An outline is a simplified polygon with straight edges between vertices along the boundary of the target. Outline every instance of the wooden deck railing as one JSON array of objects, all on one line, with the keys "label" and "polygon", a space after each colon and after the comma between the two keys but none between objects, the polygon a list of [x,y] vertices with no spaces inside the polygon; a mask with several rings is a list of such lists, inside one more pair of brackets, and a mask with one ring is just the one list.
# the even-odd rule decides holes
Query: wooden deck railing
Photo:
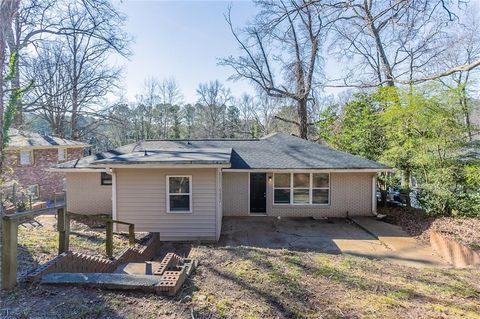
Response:
[{"label": "wooden deck railing", "polygon": [[[11,214],[6,214],[2,216],[2,238],[1,273],[1,289],[9,289],[14,287],[17,283],[17,257],[18,235],[18,226],[25,218],[31,218],[56,210],[59,216],[64,216],[64,205],[45,208]],[[59,242],[59,247],[62,245]],[[65,236],[63,240],[65,241]]]},{"label": "wooden deck railing", "polygon": [[[1,276],[0,287],[3,289],[12,289],[17,283],[17,257],[18,235],[18,226],[25,218],[31,218],[56,210],[57,214],[57,230],[59,234],[58,254],[61,254],[69,250],[70,224],[70,213],[66,212],[64,204],[63,205],[21,212],[2,216],[2,241],[3,243],[1,251]],[[106,254],[109,258],[113,258],[113,223],[128,225],[129,246],[135,245],[135,229],[134,224],[105,217],[81,215],[90,219],[102,221],[106,223]]]},{"label": "wooden deck railing", "polygon": [[[127,225],[128,229],[129,245],[131,246],[135,245],[135,228],[134,224],[106,217],[98,216],[84,215],[80,215],[84,218],[92,220],[104,222],[106,225],[106,254],[109,258],[113,258],[113,225],[116,224]],[[67,213],[67,218],[70,219],[70,213]],[[77,215],[79,214],[74,214]]]}]

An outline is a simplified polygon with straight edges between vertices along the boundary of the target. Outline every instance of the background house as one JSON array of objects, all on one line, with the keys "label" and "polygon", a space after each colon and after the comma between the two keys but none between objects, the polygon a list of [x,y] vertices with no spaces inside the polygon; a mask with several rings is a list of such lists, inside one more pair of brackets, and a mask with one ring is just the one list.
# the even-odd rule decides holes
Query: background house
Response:
[{"label": "background house", "polygon": [[6,160],[2,174],[7,186],[15,184],[35,195],[42,200],[52,199],[56,193],[63,191],[64,187],[64,175],[47,170],[56,164],[81,158],[85,155],[85,150],[89,145],[81,142],[73,141],[57,137],[41,135],[36,133],[12,129],[9,132],[10,139],[6,154]]}]

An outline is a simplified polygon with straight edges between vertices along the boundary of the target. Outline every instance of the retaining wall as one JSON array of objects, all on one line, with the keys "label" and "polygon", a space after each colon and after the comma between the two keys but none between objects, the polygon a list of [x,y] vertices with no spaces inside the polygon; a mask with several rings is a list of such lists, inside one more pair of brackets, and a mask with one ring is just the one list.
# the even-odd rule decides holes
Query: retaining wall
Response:
[{"label": "retaining wall", "polygon": [[29,281],[35,281],[40,279],[44,274],[56,272],[71,273],[110,273],[117,269],[121,264],[133,262],[141,262],[151,260],[156,256],[161,244],[158,233],[152,235],[146,244],[133,247],[129,247],[122,251],[118,256],[111,260],[101,257],[90,256],[86,254],[69,251],[58,256],[41,266],[34,272],[29,274],[26,279]]},{"label": "retaining wall", "polygon": [[440,255],[454,266],[459,268],[463,267],[474,266],[480,266],[480,251],[475,251],[470,248],[466,246],[461,244],[455,240],[447,237],[440,233],[432,230],[430,233],[430,241],[431,245]]}]

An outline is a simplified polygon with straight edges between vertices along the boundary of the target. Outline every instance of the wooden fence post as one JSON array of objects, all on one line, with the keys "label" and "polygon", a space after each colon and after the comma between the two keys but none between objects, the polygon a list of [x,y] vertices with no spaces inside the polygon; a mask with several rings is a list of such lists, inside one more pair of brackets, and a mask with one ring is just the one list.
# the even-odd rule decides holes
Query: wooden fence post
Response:
[{"label": "wooden fence post", "polygon": [[111,220],[107,220],[109,221],[106,221],[106,254],[108,257],[109,258],[113,258],[113,223]]},{"label": "wooden fence post", "polygon": [[134,246],[135,244],[135,236],[134,225],[129,225],[129,244],[130,246]]},{"label": "wooden fence post", "polygon": [[2,273],[1,276],[2,289],[11,289],[16,285],[17,281],[17,236],[18,226],[16,221],[5,218],[2,218],[2,238],[3,238],[1,266]]},{"label": "wooden fence post", "polygon": [[70,223],[70,219],[64,208],[62,207],[63,208],[58,208],[57,213],[57,229],[59,233],[59,244],[58,253],[59,255],[69,250],[69,237]]}]

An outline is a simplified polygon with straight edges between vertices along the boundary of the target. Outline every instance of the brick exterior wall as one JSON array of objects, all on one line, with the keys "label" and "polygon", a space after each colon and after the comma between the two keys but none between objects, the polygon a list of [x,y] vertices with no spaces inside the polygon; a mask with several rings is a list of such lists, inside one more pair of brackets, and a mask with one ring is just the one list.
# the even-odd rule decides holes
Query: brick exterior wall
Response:
[{"label": "brick exterior wall", "polygon": [[55,172],[48,171],[47,169],[52,167],[59,163],[78,159],[84,156],[84,147],[78,148],[67,148],[67,157],[65,161],[58,161],[58,148],[42,149],[33,149],[33,164],[29,165],[20,165],[20,150],[11,150],[7,151],[5,166],[5,170],[3,177],[7,180],[16,180],[22,187],[26,188],[33,185],[39,185],[39,197],[44,200],[53,198],[55,193],[63,192],[64,186],[64,174]]},{"label": "brick exterior wall", "polygon": [[[268,181],[268,177],[273,177],[273,173],[267,173],[266,212],[267,216],[294,217],[337,217],[356,216],[370,216],[375,209],[372,205],[372,178],[376,175],[373,173],[330,173],[330,204],[325,206],[307,205],[273,205],[273,183]],[[223,172],[223,216],[249,216],[249,177],[247,172]]]}]

